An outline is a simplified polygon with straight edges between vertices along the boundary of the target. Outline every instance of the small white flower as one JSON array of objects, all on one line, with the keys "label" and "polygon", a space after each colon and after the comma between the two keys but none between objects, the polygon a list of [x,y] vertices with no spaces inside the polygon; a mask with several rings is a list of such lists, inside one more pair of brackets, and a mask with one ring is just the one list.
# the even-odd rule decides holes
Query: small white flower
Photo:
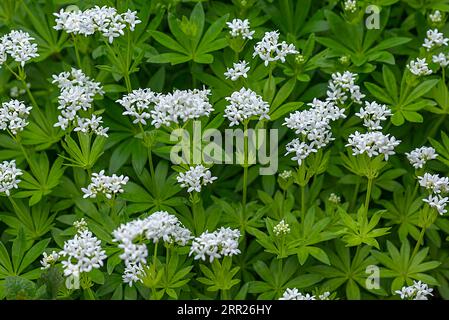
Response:
[{"label": "small white flower", "polygon": [[56,127],[61,127],[62,130],[66,130],[72,126],[77,127],[76,131],[86,132],[93,131],[100,135],[106,135],[107,129],[100,126],[101,118],[94,115],[91,119],[80,118],[77,114],[80,110],[86,111],[92,108],[93,101],[95,96],[104,94],[101,84],[92,80],[80,70],[72,68],[70,72],[63,72],[57,75],[53,75],[53,83],[57,85],[60,90],[58,100],[59,104],[58,108],[62,114],[58,116],[58,122],[53,125]]},{"label": "small white flower", "polygon": [[291,159],[297,161],[299,166],[301,166],[302,162],[312,153],[318,152],[317,151],[317,149],[313,148],[314,147],[296,138],[290,142],[286,145],[286,151],[287,151],[285,155],[292,153],[294,154],[294,157]]},{"label": "small white flower", "polygon": [[130,287],[135,283],[139,282],[143,282],[142,278],[145,274],[145,271],[142,265],[143,264],[137,263],[139,264],[130,264],[126,265],[123,276],[122,275],[123,282],[129,285]]},{"label": "small white flower", "polygon": [[202,187],[212,182],[217,179],[217,177],[213,177],[210,171],[202,165],[196,165],[198,166],[192,167],[187,171],[183,173],[182,172],[178,174],[177,179],[178,182],[182,188],[188,188],[186,192],[201,192]]},{"label": "small white flower", "polygon": [[332,74],[332,78],[329,82],[327,94],[327,101],[336,103],[337,104],[341,104],[345,103],[349,98],[356,103],[361,104],[363,99],[365,95],[361,93],[359,86],[355,84],[356,78],[357,80],[357,75],[348,71],[342,73],[338,72]]},{"label": "small white flower", "polygon": [[370,157],[376,156],[382,154],[384,155],[386,162],[390,155],[395,155],[394,149],[401,141],[392,136],[388,134],[386,135],[379,131],[372,131],[362,134],[357,131],[355,133],[350,135],[348,139],[348,144],[345,145],[352,148],[353,155],[356,155],[366,153]]},{"label": "small white flower", "polygon": [[278,175],[285,180],[289,179],[291,176],[292,178],[293,172],[290,170],[285,170]]},{"label": "small white flower", "polygon": [[427,34],[427,36],[422,46],[426,48],[428,52],[429,51],[436,47],[444,46],[448,46],[449,38],[445,38],[443,34],[436,29],[433,30],[428,30],[426,36]]},{"label": "small white flower", "polygon": [[236,255],[241,253],[238,247],[238,242],[240,235],[240,231],[237,229],[225,228],[223,227],[211,233],[207,232],[209,231],[204,232],[198,237],[193,240],[189,255],[194,255],[194,260],[202,259],[204,262],[209,255],[209,261],[212,263],[214,259],[219,259],[223,256],[229,256]]},{"label": "small white flower", "polygon": [[361,107],[358,113],[354,114],[358,117],[364,120],[364,126],[368,128],[368,129],[372,131],[376,130],[380,130],[383,128],[380,124],[381,121],[385,121],[388,117],[392,115],[391,110],[385,105],[381,105],[375,102],[369,102],[365,101],[365,108]]},{"label": "small white flower", "polygon": [[252,39],[253,37],[254,31],[250,31],[250,23],[248,19],[243,20],[239,19],[234,19],[230,22],[226,22],[227,25],[230,29],[230,35],[233,37],[240,37],[244,39]]},{"label": "small white flower", "polygon": [[37,46],[37,44],[31,42],[35,39],[29,35],[29,33],[19,30],[13,30],[8,34],[4,35],[1,39],[0,52],[0,65],[4,63],[7,58],[7,54],[11,56],[15,61],[20,63],[23,68],[25,63],[31,59],[39,56]]},{"label": "small white flower", "polygon": [[15,135],[23,130],[28,124],[27,120],[30,113],[31,107],[27,107],[23,102],[16,100],[11,100],[7,102],[3,102],[0,108],[0,130],[8,130]]},{"label": "small white flower", "polygon": [[427,161],[434,159],[436,159],[438,155],[435,150],[435,149],[431,147],[427,147],[423,146],[424,147],[417,148],[413,150],[409,153],[405,153],[411,165],[416,169],[418,169],[423,168]]},{"label": "small white flower", "polygon": [[257,43],[254,49],[253,57],[258,56],[264,61],[265,67],[271,62],[280,60],[283,64],[285,61],[285,59],[288,54],[298,54],[298,52],[293,44],[287,44],[285,41],[279,42],[279,31],[273,31],[269,32],[266,32],[262,40]]},{"label": "small white flower", "polygon": [[81,189],[84,194],[83,197],[86,198],[96,198],[98,194],[102,194],[108,199],[112,199],[112,197],[118,193],[123,193],[124,191],[123,186],[125,186],[129,179],[127,176],[122,175],[118,176],[115,173],[111,176],[106,176],[103,169],[98,173],[93,173],[91,178],[91,182],[87,188],[83,188]]},{"label": "small white flower", "polygon": [[248,63],[245,61],[239,61],[238,63],[234,63],[232,68],[228,68],[224,75],[228,80],[229,78],[233,81],[239,80],[237,79],[241,77],[247,78],[247,73],[250,69],[250,67],[248,67]]},{"label": "small white flower", "polygon": [[102,117],[97,117],[96,115],[92,115],[91,119],[87,118],[76,117],[77,124],[74,128],[75,133],[76,132],[78,131],[86,134],[89,133],[94,133],[99,136],[101,136],[108,137],[107,132],[109,129],[108,127],[104,127],[101,125],[103,121],[102,122]]},{"label": "small white flower", "polygon": [[441,193],[441,192],[445,193],[449,191],[449,178],[445,177],[441,177],[437,174],[431,175],[433,174],[426,173],[422,176],[418,176],[420,186],[421,186],[433,192],[434,193]]},{"label": "small white flower", "polygon": [[434,12],[429,14],[429,16],[430,20],[434,23],[438,23],[442,22],[442,15],[440,11],[439,10],[435,10]]},{"label": "small white flower", "polygon": [[230,103],[225,109],[225,113],[224,117],[230,121],[230,126],[237,125],[250,118],[255,116],[259,116],[259,119],[269,119],[269,104],[263,100],[261,96],[256,94],[252,89],[241,88],[240,91],[233,92],[231,96],[224,98]]},{"label": "small white flower", "polygon": [[422,200],[427,203],[428,203],[429,206],[436,209],[440,215],[447,213],[446,206],[449,200],[449,198],[447,197],[443,197],[439,194],[435,196],[430,195],[428,198]]},{"label": "small white flower", "polygon": [[81,218],[81,219],[74,222],[73,225],[75,229],[79,232],[84,231],[88,229],[87,227],[87,223],[84,218]]},{"label": "small white flower", "polygon": [[18,183],[22,182],[18,177],[23,174],[22,170],[16,167],[15,159],[11,161],[3,161],[0,165],[0,193],[5,193],[8,197],[10,194],[10,190],[18,188]]},{"label": "small white flower", "polygon": [[428,285],[419,281],[413,281],[413,285],[411,286],[405,286],[400,290],[395,291],[396,294],[400,296],[402,300],[428,300],[428,296],[432,296],[432,292],[433,290],[432,288],[428,288]]},{"label": "small white flower", "polygon": [[290,231],[289,224],[285,223],[284,219],[283,221],[282,219],[278,224],[274,226],[273,231],[274,232],[276,236],[286,235],[286,234],[290,233]]},{"label": "small white flower", "polygon": [[429,68],[425,58],[420,59],[418,57],[416,60],[412,60],[407,66],[411,73],[417,76],[424,76],[432,74],[432,70],[430,69]]},{"label": "small white flower", "polygon": [[344,3],[344,10],[351,13],[355,13],[357,10],[357,1],[355,0],[345,0]]},{"label": "small white flower", "polygon": [[168,93],[164,95],[159,95],[157,102],[154,107],[150,112],[152,120],[151,124],[158,128],[164,125],[169,126],[173,123],[187,122],[190,119],[197,119],[203,116],[209,116],[213,109],[208,97],[212,91],[205,89],[201,90],[197,89],[192,90],[176,90],[172,93]]},{"label": "small white flower", "polygon": [[103,261],[107,257],[104,250],[101,247],[101,241],[96,238],[88,229],[77,233],[74,238],[65,242],[63,250],[59,254],[60,256],[65,258],[62,262],[65,277],[71,275],[78,276],[82,273],[87,273],[104,265]]},{"label": "small white flower", "polygon": [[103,7],[95,6],[96,7],[82,11],[78,10],[70,11],[66,11],[62,8],[59,13],[54,13],[56,25],[54,27],[55,30],[63,30],[68,33],[79,34],[86,36],[93,35],[96,31],[108,39],[109,43],[112,43],[115,38],[124,35],[124,29],[128,27],[132,31],[134,31],[136,25],[142,22],[137,18],[137,12],[134,12],[128,9],[125,13],[119,14],[115,8],[104,6]]},{"label": "small white flower", "polygon": [[125,115],[130,116],[134,118],[133,123],[135,124],[140,123],[144,125],[147,125],[147,120],[151,118],[150,107],[152,107],[159,102],[159,97],[160,95],[154,92],[149,89],[137,89],[126,95],[121,99],[117,100],[116,102],[122,105],[126,110],[121,114]]},{"label": "small white flower", "polygon": [[440,67],[444,68],[448,66],[449,64],[449,56],[442,53],[440,53],[437,55],[432,56],[432,62],[440,65]]},{"label": "small white flower", "polygon": [[121,225],[113,231],[113,241],[119,243],[118,248],[122,249],[123,253],[119,256],[124,262],[126,267],[123,276],[123,281],[131,286],[135,282],[142,281],[141,279],[145,272],[144,268],[147,264],[148,251],[146,243],[148,241],[155,243],[162,241],[170,244],[175,243],[182,246],[186,245],[188,241],[192,238],[191,232],[183,226],[176,216],[172,215],[165,211],[158,211],[143,219],[137,219]]},{"label": "small white flower", "polygon": [[48,254],[45,252],[43,253],[43,257],[41,261],[40,260],[41,266],[42,264],[41,270],[45,270],[50,268],[52,265],[58,261],[60,254],[55,251],[51,252],[53,253]]},{"label": "small white flower", "polygon": [[334,204],[338,204],[342,201],[341,200],[340,196],[336,195],[335,193],[331,193],[329,196],[328,200],[332,203]]}]

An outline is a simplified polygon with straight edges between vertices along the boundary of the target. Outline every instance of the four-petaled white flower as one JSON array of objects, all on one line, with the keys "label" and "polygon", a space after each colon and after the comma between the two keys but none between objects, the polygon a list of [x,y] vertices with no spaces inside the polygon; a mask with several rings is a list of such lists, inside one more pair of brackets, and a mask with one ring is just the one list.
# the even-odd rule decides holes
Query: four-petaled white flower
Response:
[{"label": "four-petaled white flower", "polygon": [[137,12],[128,9],[125,13],[119,14],[116,8],[104,6],[103,7],[95,6],[96,7],[82,11],[78,10],[66,11],[62,8],[58,13],[54,13],[56,25],[54,27],[55,30],[63,30],[68,33],[79,34],[85,36],[93,35],[96,32],[98,32],[108,39],[109,43],[112,43],[115,38],[124,35],[124,29],[128,28],[132,31],[134,31],[136,25],[142,22],[137,18]]},{"label": "four-petaled white flower", "polygon": [[268,66],[269,63],[275,61],[280,61],[284,63],[287,55],[292,54],[298,54],[298,52],[293,44],[287,44],[285,41],[279,42],[279,37],[280,35],[278,31],[272,31],[270,32],[266,32],[262,40],[257,43],[254,49],[253,57],[258,56],[264,61],[265,66]]},{"label": "four-petaled white flower", "polygon": [[194,167],[190,167],[188,171],[184,172],[180,172],[177,177],[177,180],[181,187],[186,188],[189,193],[194,191],[197,192],[201,192],[202,187],[213,182],[217,177],[212,176],[211,171],[206,168],[202,165],[198,165]]},{"label": "four-petaled white flower", "polygon": [[269,104],[263,100],[261,96],[256,94],[255,92],[250,89],[242,88],[240,90],[232,93],[230,97],[225,98],[230,104],[226,106],[225,111],[224,117],[230,121],[230,126],[238,125],[244,121],[253,117],[258,116],[260,120],[263,119],[269,119]]},{"label": "four-petaled white flower", "polygon": [[228,68],[224,75],[227,79],[231,79],[233,81],[237,81],[240,77],[247,78],[247,73],[250,69],[247,62],[243,60],[237,63],[233,63],[233,68]]},{"label": "four-petaled white flower", "polygon": [[240,37],[244,39],[252,39],[253,37],[254,31],[250,31],[250,23],[248,19],[243,20],[239,19],[234,19],[230,22],[226,22],[226,23],[230,30],[230,35],[235,38],[236,37]]},{"label": "four-petaled white flower", "polygon": [[18,184],[22,181],[18,177],[22,175],[23,171],[16,167],[15,159],[10,161],[3,161],[0,165],[0,193],[5,193],[9,197],[11,189],[18,189]]},{"label": "four-petaled white flower", "polygon": [[220,229],[210,233],[207,231],[203,232],[200,236],[195,238],[192,242],[189,255],[194,255],[194,260],[201,260],[205,261],[208,255],[210,263],[212,263],[214,259],[219,259],[223,256],[229,256],[236,255],[241,253],[238,247],[238,241],[240,237],[240,232],[238,229],[234,229],[221,227]]},{"label": "four-petaled white flower", "polygon": [[111,177],[104,174],[105,170],[102,170],[98,173],[93,173],[91,178],[91,182],[87,188],[81,188],[82,192],[84,193],[83,198],[96,198],[99,194],[103,194],[107,199],[112,199],[112,197],[119,193],[123,193],[124,191],[123,186],[125,186],[129,179],[127,176],[122,175],[118,176],[114,173]]},{"label": "four-petaled white flower", "polygon": [[39,56],[38,52],[37,44],[32,42],[35,38],[31,37],[29,33],[19,30],[12,30],[10,33],[3,36],[0,41],[0,65],[6,62],[8,55],[17,62],[19,62],[22,67],[24,67],[25,63],[31,59]]}]

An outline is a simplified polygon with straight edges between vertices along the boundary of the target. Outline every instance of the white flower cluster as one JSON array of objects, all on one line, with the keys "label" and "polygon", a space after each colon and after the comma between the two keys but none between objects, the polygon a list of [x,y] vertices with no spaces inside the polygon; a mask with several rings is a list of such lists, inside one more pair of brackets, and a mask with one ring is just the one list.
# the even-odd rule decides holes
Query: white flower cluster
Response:
[{"label": "white flower cluster", "polygon": [[16,100],[11,100],[7,102],[3,102],[0,108],[0,130],[8,130],[15,135],[19,132],[23,130],[28,124],[27,119],[30,113],[31,107],[27,107],[23,102]]},{"label": "white flower cluster", "polygon": [[58,252],[54,251],[51,252],[53,253],[48,254],[45,252],[43,253],[43,257],[41,261],[40,260],[41,266],[42,264],[41,270],[45,270],[50,268],[51,266],[57,262],[60,256],[60,255]]},{"label": "white flower cluster", "polygon": [[441,67],[444,68],[448,66],[449,64],[449,55],[445,55],[444,53],[440,53],[437,55],[433,55],[432,58],[433,63],[437,64]]},{"label": "white flower cluster", "polygon": [[211,263],[215,259],[219,259],[223,256],[229,256],[236,255],[241,253],[238,247],[238,242],[240,235],[240,230],[222,227],[221,228],[211,233],[207,231],[202,233],[201,235],[193,240],[189,255],[194,255],[194,260],[202,259],[204,262],[206,259],[206,255],[209,256],[209,260]]},{"label": "white flower cluster", "polygon": [[53,75],[53,83],[56,83],[60,91],[58,99],[59,104],[58,109],[61,110],[61,115],[58,116],[58,122],[53,125],[60,128],[65,131],[70,125],[75,125],[75,131],[88,132],[94,132],[98,135],[107,136],[108,128],[101,127],[102,118],[94,116],[90,119],[86,119],[78,116],[77,113],[81,110],[86,111],[91,108],[95,95],[103,95],[104,93],[100,83],[93,81],[80,70],[72,68],[70,72],[63,72],[58,75]]},{"label": "white flower cluster", "polygon": [[432,74],[432,70],[430,69],[429,68],[425,58],[419,59],[421,58],[417,58],[413,60],[409,62],[411,63],[407,64],[407,68],[411,71],[410,72],[416,76],[424,76]]},{"label": "white flower cluster", "polygon": [[348,71],[342,72],[344,73],[337,72],[331,75],[332,78],[329,82],[327,94],[327,101],[333,102],[339,104],[344,104],[349,98],[356,103],[361,104],[362,100],[365,96],[360,90],[360,86],[356,85],[355,82],[357,78],[357,74],[352,73]]},{"label": "white flower cluster", "polygon": [[292,178],[293,172],[290,170],[286,170],[282,171],[279,175],[282,179],[286,180],[290,178],[291,176]]},{"label": "white flower cluster", "polygon": [[168,93],[164,95],[159,95],[159,98],[153,110],[150,111],[152,119],[152,123],[157,129],[162,125],[170,126],[171,123],[179,123],[180,121],[185,122],[191,119],[197,119],[203,116],[208,116],[214,110],[209,101],[208,97],[212,91],[208,89],[199,90],[199,89],[192,90],[176,90],[172,93]]},{"label": "white flower cluster", "polygon": [[403,286],[401,290],[399,290],[395,291],[396,294],[400,296],[402,300],[428,300],[428,296],[432,296],[433,294],[432,293],[433,289],[428,287],[428,285],[419,281],[413,281],[413,285],[406,287],[408,286]]},{"label": "white flower cluster", "polygon": [[423,146],[424,147],[417,148],[413,150],[409,153],[405,153],[411,165],[416,169],[418,169],[423,168],[427,161],[434,159],[436,159],[438,155],[435,150],[435,149],[431,147],[427,147]]},{"label": "white flower cluster", "polygon": [[78,276],[82,273],[87,273],[94,269],[97,269],[103,266],[103,261],[107,257],[104,250],[101,247],[101,240],[99,240],[88,230],[78,232],[73,239],[71,239],[65,242],[63,250],[59,252],[59,257],[65,257],[66,259],[62,261],[65,276],[69,276],[71,275]]},{"label": "white flower cluster", "polygon": [[77,125],[74,129],[75,132],[80,131],[78,132],[87,133],[85,134],[92,132],[99,136],[101,136],[108,137],[107,132],[109,129],[108,127],[104,127],[101,125],[103,121],[101,116],[91,115],[93,116],[89,119],[90,118],[85,118],[77,117],[76,119]]},{"label": "white flower cluster", "polygon": [[150,106],[153,106],[159,102],[159,97],[160,95],[154,92],[150,89],[137,89],[126,95],[121,99],[117,100],[116,102],[122,105],[125,109],[123,115],[130,116],[134,118],[133,123],[135,124],[140,123],[144,125],[147,125],[147,120],[151,118],[151,115],[149,111]]},{"label": "white flower cluster", "polygon": [[365,101],[365,108],[361,107],[359,111],[355,115],[360,118],[364,120],[364,126],[368,128],[371,131],[376,130],[380,130],[383,128],[380,124],[381,121],[385,121],[388,117],[392,115],[391,110],[385,105],[378,104],[377,102],[369,102]]},{"label": "white flower cluster", "polygon": [[286,235],[286,234],[290,233],[290,231],[289,224],[285,223],[284,219],[283,221],[282,219],[278,224],[274,226],[273,231],[274,232],[276,236]]},{"label": "white flower cluster", "polygon": [[422,200],[427,203],[429,206],[436,209],[438,213],[442,215],[447,212],[446,206],[449,201],[449,197],[443,197],[442,194],[447,194],[449,191],[449,178],[445,177],[441,177],[437,174],[431,175],[433,174],[426,173],[422,176],[418,176],[420,186],[424,187],[432,193],[429,197]]},{"label": "white flower cluster", "polygon": [[283,295],[279,300],[329,300],[330,292],[325,292],[317,297],[308,293],[304,295],[296,288],[291,289],[287,288]]},{"label": "white flower cluster", "polygon": [[371,131],[362,134],[357,131],[355,133],[350,135],[348,139],[348,144],[346,144],[346,147],[351,147],[354,156],[355,155],[366,153],[370,157],[376,156],[382,154],[383,154],[386,160],[388,160],[389,156],[395,154],[394,149],[401,141],[396,139],[395,137],[388,134],[384,134],[379,131]]},{"label": "white flower cluster", "polygon": [[429,19],[434,23],[438,23],[442,22],[443,17],[442,16],[441,12],[439,10],[435,10],[434,12],[429,14]]},{"label": "white flower cluster", "polygon": [[449,192],[449,178],[445,177],[441,178],[438,174],[434,174],[434,175],[427,173],[426,173],[422,176],[418,176],[420,186],[424,187],[429,190],[433,193],[445,193]]},{"label": "white flower cluster", "polygon": [[346,116],[344,113],[345,109],[341,109],[332,102],[328,101],[322,101],[318,99],[314,99],[313,102],[308,104],[311,108],[309,109],[292,113],[286,118],[284,125],[291,129],[295,130],[296,135],[297,134],[302,136],[293,140],[286,145],[287,154],[294,153],[295,155],[291,160],[297,160],[299,165],[301,165],[303,160],[308,157],[311,153],[317,152],[321,148],[325,147],[329,142],[333,140],[330,123]]},{"label": "white flower cluster", "polygon": [[88,230],[87,223],[84,218],[80,218],[82,219],[76,221],[73,223],[73,227],[79,232]]},{"label": "white flower cluster", "polygon": [[8,55],[15,61],[20,63],[23,68],[27,61],[31,59],[39,56],[38,52],[37,44],[30,42],[35,39],[26,32],[19,30],[13,30],[8,34],[2,36],[0,43],[0,66],[7,61]]},{"label": "white flower cluster", "polygon": [[344,3],[344,10],[351,13],[355,13],[357,10],[357,1],[355,0],[345,0]]},{"label": "white flower cluster", "polygon": [[125,263],[125,271],[123,277],[123,281],[131,286],[133,282],[142,281],[141,278],[144,272],[144,268],[147,263],[148,250],[145,241],[149,240],[155,243],[161,240],[170,243],[176,243],[183,246],[192,238],[191,232],[183,226],[176,216],[170,214],[164,211],[160,211],[152,214],[146,218],[134,220],[122,225],[113,232],[114,241],[119,243],[118,247],[124,250],[120,257]]},{"label": "white flower cluster", "polygon": [[429,51],[437,47],[446,46],[448,46],[449,38],[445,38],[443,33],[440,32],[436,29],[432,30],[428,30],[426,36],[427,34],[427,36],[422,46],[428,50],[426,51]]},{"label": "white flower cluster", "polygon": [[10,161],[3,161],[0,165],[0,193],[5,193],[8,197],[10,194],[10,190],[15,188],[18,189],[18,183],[22,182],[18,177],[23,174],[22,170],[16,167],[15,159]]},{"label": "white flower cluster", "polygon": [[178,182],[182,188],[188,188],[187,191],[189,193],[193,191],[197,192],[201,192],[201,187],[211,183],[218,178],[211,175],[211,171],[206,168],[202,165],[198,165],[194,167],[190,167],[190,169],[184,173],[180,172],[177,177]]},{"label": "white flower cluster", "polygon": [[224,117],[230,121],[230,126],[237,125],[250,118],[254,116],[259,116],[259,119],[269,119],[269,104],[263,100],[261,96],[256,94],[252,89],[241,88],[240,91],[236,91],[232,93],[230,97],[225,98],[230,104],[225,108],[225,112]]},{"label": "white flower cluster", "polygon": [[95,6],[96,7],[82,11],[80,10],[66,11],[62,8],[59,13],[53,13],[56,16],[54,29],[59,30],[63,30],[68,33],[79,34],[86,36],[92,35],[96,32],[101,33],[104,37],[108,38],[109,43],[113,42],[114,38],[124,35],[124,29],[128,28],[132,31],[134,31],[136,25],[142,22],[137,18],[137,12],[129,10],[125,13],[119,14],[115,8],[104,6],[103,7]]},{"label": "white flower cluster", "polygon": [[282,63],[285,62],[285,59],[288,54],[298,54],[298,52],[293,44],[287,44],[285,41],[279,42],[279,35],[280,35],[278,31],[272,31],[270,32],[266,32],[262,40],[255,45],[254,50],[253,57],[258,56],[264,61],[265,67],[271,62],[280,60]]},{"label": "white flower cluster", "polygon": [[247,62],[243,60],[244,61],[240,61],[237,63],[233,63],[233,68],[227,68],[227,70],[224,74],[224,75],[228,80],[229,78],[233,81],[237,80],[241,77],[247,78],[247,73],[250,69]]},{"label": "white flower cluster", "polygon": [[102,170],[98,173],[93,173],[91,178],[91,182],[87,188],[81,188],[82,192],[84,193],[83,198],[96,198],[98,194],[103,194],[108,199],[112,199],[112,197],[118,193],[123,193],[124,191],[123,186],[125,186],[129,179],[127,176],[122,175],[118,176],[114,173],[111,177],[104,174],[105,170]]},{"label": "white flower cluster", "polygon": [[328,201],[329,201],[334,204],[339,204],[341,201],[341,197],[334,193],[331,193],[329,196]]},{"label": "white flower cluster", "polygon": [[248,19],[243,20],[239,19],[234,19],[230,22],[226,22],[227,25],[230,29],[230,35],[233,37],[240,37],[244,39],[252,39],[253,37],[254,31],[250,31],[250,23]]}]

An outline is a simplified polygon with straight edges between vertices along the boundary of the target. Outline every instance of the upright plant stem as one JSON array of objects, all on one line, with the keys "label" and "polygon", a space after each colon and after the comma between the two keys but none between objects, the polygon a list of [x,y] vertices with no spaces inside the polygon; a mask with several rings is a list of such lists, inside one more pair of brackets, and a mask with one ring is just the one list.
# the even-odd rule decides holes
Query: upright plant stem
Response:
[{"label": "upright plant stem", "polygon": [[223,289],[221,291],[221,300],[229,300],[229,298],[227,290]]},{"label": "upright plant stem", "polygon": [[373,178],[368,178],[367,193],[366,192],[365,205],[365,218],[369,217],[368,216],[369,204],[371,195],[373,180]]},{"label": "upright plant stem", "polygon": [[78,68],[81,69],[81,61],[80,57],[79,52],[76,35],[72,34],[72,38],[73,40],[74,46],[77,62]]},{"label": "upright plant stem", "polygon": [[244,123],[244,166],[243,187],[243,192],[242,197],[243,195],[242,203],[244,212],[246,211],[247,195],[247,190],[248,170],[248,134],[247,130],[248,128],[248,124],[246,120]]},{"label": "upright plant stem", "polygon": [[301,222],[303,223],[305,218],[306,212],[305,214],[306,209],[306,205],[305,200],[306,202],[305,190],[305,186],[300,186],[301,194]]},{"label": "upright plant stem", "polygon": [[359,180],[356,184],[355,189],[353,195],[353,197],[350,204],[350,209],[351,211],[354,210],[356,204],[358,192],[359,192],[360,185],[360,181]]},{"label": "upright plant stem", "polygon": [[426,228],[427,227],[423,226],[420,233],[419,237],[412,253],[411,259],[413,259],[418,252],[421,245],[423,241],[426,229]]}]

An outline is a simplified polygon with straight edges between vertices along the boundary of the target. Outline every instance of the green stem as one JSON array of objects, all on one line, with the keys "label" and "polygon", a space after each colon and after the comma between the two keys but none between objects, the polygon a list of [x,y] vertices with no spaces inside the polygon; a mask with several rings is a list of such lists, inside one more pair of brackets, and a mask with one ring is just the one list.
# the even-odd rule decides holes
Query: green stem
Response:
[{"label": "green stem", "polygon": [[158,246],[158,242],[156,242],[154,248],[153,262],[154,266],[154,270],[156,270],[157,253]]},{"label": "green stem", "polygon": [[369,204],[371,195],[373,180],[373,178],[368,178],[367,193],[366,192],[365,205],[365,218],[369,217],[368,216]]},{"label": "green stem", "polygon": [[301,222],[304,223],[306,207],[306,202],[305,204],[306,199],[305,192],[305,186],[300,186],[301,194]]},{"label": "green stem", "polygon": [[350,206],[350,211],[353,211],[355,207],[357,200],[357,198],[360,186],[360,180],[358,180],[355,187],[353,195]]},{"label": "green stem", "polygon": [[246,120],[244,123],[244,151],[243,149],[244,155],[244,166],[243,187],[243,192],[242,197],[243,195],[242,201],[243,209],[244,213],[246,211],[247,195],[247,190],[248,170],[248,133],[247,131],[248,127],[248,123]]},{"label": "green stem", "polygon": [[128,31],[127,48],[126,61],[126,65],[125,80],[128,92],[132,92],[132,88],[130,78],[130,60],[131,42],[131,33],[129,29]]},{"label": "green stem", "polygon": [[426,230],[426,226],[422,227],[420,234],[411,256],[410,260],[412,260],[418,252],[421,245],[424,239],[425,232]]},{"label": "green stem", "polygon": [[72,32],[72,37],[74,45],[75,52],[77,61],[78,68],[81,69],[81,61],[80,57],[77,43],[77,39],[76,34],[75,36]]},{"label": "green stem", "polygon": [[152,151],[151,147],[148,147],[147,149],[148,153],[148,157],[150,172],[152,179],[153,180],[154,180],[155,174],[154,166],[153,164]]},{"label": "green stem", "polygon": [[221,292],[221,300],[229,300],[229,298],[228,291],[224,289],[222,289]]}]

